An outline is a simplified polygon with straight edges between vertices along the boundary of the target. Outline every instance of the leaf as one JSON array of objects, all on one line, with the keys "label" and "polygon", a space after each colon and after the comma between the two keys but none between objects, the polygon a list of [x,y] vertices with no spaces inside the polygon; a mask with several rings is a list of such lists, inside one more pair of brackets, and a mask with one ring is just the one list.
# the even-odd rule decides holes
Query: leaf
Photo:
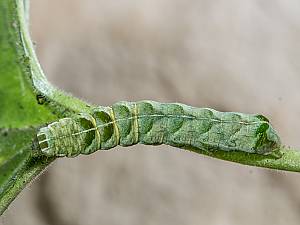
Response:
[{"label": "leaf", "polygon": [[23,188],[27,183],[45,168],[54,158],[40,158],[34,159],[30,158],[30,153],[31,149],[30,146],[35,130],[36,129],[30,128],[26,129],[18,129],[2,130],[0,138],[0,172],[1,170],[0,179],[0,204],[1,214],[7,206],[16,196]]},{"label": "leaf", "polygon": [[[54,158],[33,158],[31,154],[31,146],[32,140],[36,132],[36,128],[48,122],[53,121],[60,117],[64,116],[71,112],[82,111],[86,110],[86,104],[53,88],[46,80],[36,59],[28,32],[25,17],[25,6],[23,0],[6,0],[0,2],[0,105],[0,213],[1,215],[8,205],[24,187],[27,183],[31,180],[51,162]],[[42,98],[45,102],[37,101],[37,97]]]}]

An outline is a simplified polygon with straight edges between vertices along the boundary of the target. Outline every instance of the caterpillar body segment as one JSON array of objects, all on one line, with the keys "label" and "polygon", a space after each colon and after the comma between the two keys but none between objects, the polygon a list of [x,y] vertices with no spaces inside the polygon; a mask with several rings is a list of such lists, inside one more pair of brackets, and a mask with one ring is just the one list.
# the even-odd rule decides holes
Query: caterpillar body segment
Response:
[{"label": "caterpillar body segment", "polygon": [[219,150],[222,151],[241,151],[260,154],[269,154],[280,147],[280,139],[266,118],[260,115],[245,114],[232,112],[219,112],[215,110],[207,108],[197,108],[178,103],[160,103],[152,101],[126,102],[125,101],[116,103],[110,107],[95,107],[90,114],[86,113],[81,113],[71,118],[64,118],[52,123],[45,127],[40,128],[37,134],[38,145],[41,153],[48,156],[53,156],[62,157],[62,156],[73,157],[82,154],[90,154],[100,149],[109,149],[118,145],[125,146],[131,146],[139,143],[149,145],[156,145],[165,144],[181,148],[192,147],[207,151]]}]

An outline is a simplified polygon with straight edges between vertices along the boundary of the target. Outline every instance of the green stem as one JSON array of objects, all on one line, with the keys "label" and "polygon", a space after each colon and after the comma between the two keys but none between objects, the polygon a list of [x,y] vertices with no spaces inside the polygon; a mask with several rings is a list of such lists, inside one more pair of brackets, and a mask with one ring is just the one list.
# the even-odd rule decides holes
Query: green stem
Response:
[{"label": "green stem", "polygon": [[267,168],[272,169],[289,171],[296,172],[300,172],[300,151],[287,148],[281,148],[280,153],[283,157],[277,158],[271,155],[263,155],[253,154],[241,152],[230,152],[230,153],[218,151],[211,153],[200,151],[196,149],[187,149],[189,150],[223,160],[234,162],[245,165]]}]

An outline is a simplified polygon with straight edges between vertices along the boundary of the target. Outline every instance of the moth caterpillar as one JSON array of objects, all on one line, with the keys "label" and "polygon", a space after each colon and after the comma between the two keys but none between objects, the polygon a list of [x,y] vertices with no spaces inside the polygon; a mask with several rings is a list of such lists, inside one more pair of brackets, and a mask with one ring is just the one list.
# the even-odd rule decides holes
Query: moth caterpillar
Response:
[{"label": "moth caterpillar", "polygon": [[224,151],[242,151],[250,153],[265,154],[269,154],[280,147],[280,141],[279,137],[266,118],[262,115],[238,113],[234,112],[221,112],[207,108],[197,108],[178,103],[160,103],[146,100],[137,102],[128,102],[124,101],[116,103],[110,107],[104,107],[100,106],[92,109],[91,113],[81,113],[73,117],[61,119],[46,126],[39,129],[37,136],[37,145],[40,152],[46,156],[69,157],[73,157],[82,154],[90,154],[100,149],[109,149],[118,145],[125,146],[129,146],[137,144],[156,145],[165,144],[181,148],[192,147],[207,151],[217,150]]}]

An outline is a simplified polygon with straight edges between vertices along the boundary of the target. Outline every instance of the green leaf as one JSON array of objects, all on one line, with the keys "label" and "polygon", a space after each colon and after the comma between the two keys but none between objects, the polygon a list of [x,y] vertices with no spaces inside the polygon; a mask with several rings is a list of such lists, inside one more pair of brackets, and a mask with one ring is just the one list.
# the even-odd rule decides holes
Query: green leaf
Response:
[{"label": "green leaf", "polygon": [[36,125],[56,118],[47,109],[36,104],[36,96],[34,92],[29,78],[28,67],[28,58],[22,51],[22,44],[19,33],[19,27],[20,25],[17,18],[16,4],[12,1],[1,1],[0,4],[0,23],[1,21],[0,32],[1,36],[0,43],[1,52],[0,53],[0,97],[1,101],[0,114],[0,124],[1,128],[16,128]]},{"label": "green leaf", "polygon": [[30,181],[51,162],[54,158],[33,158],[31,154],[31,143],[38,127],[73,112],[87,110],[86,103],[67,95],[62,92],[55,89],[47,82],[37,61],[34,53],[32,44],[28,34],[25,10],[27,2],[23,2],[23,0],[6,0],[0,2],[0,110],[0,214],[2,214],[9,204],[24,187]]}]

